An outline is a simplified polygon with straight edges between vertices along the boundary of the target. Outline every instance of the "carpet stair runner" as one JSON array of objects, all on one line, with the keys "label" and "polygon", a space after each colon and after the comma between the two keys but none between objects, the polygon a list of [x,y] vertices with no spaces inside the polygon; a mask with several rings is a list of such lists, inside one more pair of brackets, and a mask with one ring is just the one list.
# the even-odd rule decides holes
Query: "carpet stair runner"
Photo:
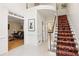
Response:
[{"label": "carpet stair runner", "polygon": [[57,25],[58,29],[57,40],[57,45],[56,49],[57,47],[56,54],[58,56],[78,56],[78,51],[76,47],[76,45],[74,41],[75,39],[74,40],[73,36],[70,26],[68,22],[67,17],[68,16],[64,15],[62,16],[58,16],[58,27]]}]

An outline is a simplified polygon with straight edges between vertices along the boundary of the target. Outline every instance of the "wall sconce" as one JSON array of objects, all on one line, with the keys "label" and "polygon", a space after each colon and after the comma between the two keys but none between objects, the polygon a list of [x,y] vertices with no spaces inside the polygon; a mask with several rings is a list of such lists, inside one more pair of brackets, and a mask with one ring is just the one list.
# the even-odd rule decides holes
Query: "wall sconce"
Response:
[{"label": "wall sconce", "polygon": [[48,23],[48,33],[52,33],[53,31],[53,25],[50,23]]},{"label": "wall sconce", "polygon": [[53,24],[52,23],[48,23],[48,31],[49,35],[50,39],[49,37],[49,41],[50,47],[49,45],[50,48],[50,52],[51,50],[51,33],[53,33]]}]

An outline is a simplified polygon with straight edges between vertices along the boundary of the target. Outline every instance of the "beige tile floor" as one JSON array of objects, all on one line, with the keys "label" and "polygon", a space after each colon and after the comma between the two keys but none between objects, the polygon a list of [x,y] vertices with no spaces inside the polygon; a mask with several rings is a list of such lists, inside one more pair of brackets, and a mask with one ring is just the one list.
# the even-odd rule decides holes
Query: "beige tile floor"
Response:
[{"label": "beige tile floor", "polygon": [[9,51],[8,53],[2,55],[5,56],[55,56],[55,53],[52,53],[48,51],[48,46],[47,42],[44,43],[38,46],[23,45],[18,47],[14,49]]}]

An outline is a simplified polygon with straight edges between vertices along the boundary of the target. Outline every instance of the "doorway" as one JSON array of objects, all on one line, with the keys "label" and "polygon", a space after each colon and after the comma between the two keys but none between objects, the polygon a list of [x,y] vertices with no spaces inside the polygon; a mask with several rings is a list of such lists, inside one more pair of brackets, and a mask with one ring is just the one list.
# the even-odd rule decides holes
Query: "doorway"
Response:
[{"label": "doorway", "polygon": [[17,18],[12,16],[8,16],[8,50],[11,50],[24,44],[24,20],[22,19]]}]

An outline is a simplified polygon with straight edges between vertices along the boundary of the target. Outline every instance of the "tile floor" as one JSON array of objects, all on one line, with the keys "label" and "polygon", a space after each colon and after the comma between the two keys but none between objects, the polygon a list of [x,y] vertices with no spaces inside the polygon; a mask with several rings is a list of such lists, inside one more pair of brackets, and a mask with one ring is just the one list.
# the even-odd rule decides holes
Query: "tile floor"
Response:
[{"label": "tile floor", "polygon": [[48,51],[48,46],[47,42],[44,43],[39,46],[36,46],[24,45],[18,47],[14,49],[9,51],[8,53],[2,55],[5,56],[55,56],[55,53],[52,53]]}]

